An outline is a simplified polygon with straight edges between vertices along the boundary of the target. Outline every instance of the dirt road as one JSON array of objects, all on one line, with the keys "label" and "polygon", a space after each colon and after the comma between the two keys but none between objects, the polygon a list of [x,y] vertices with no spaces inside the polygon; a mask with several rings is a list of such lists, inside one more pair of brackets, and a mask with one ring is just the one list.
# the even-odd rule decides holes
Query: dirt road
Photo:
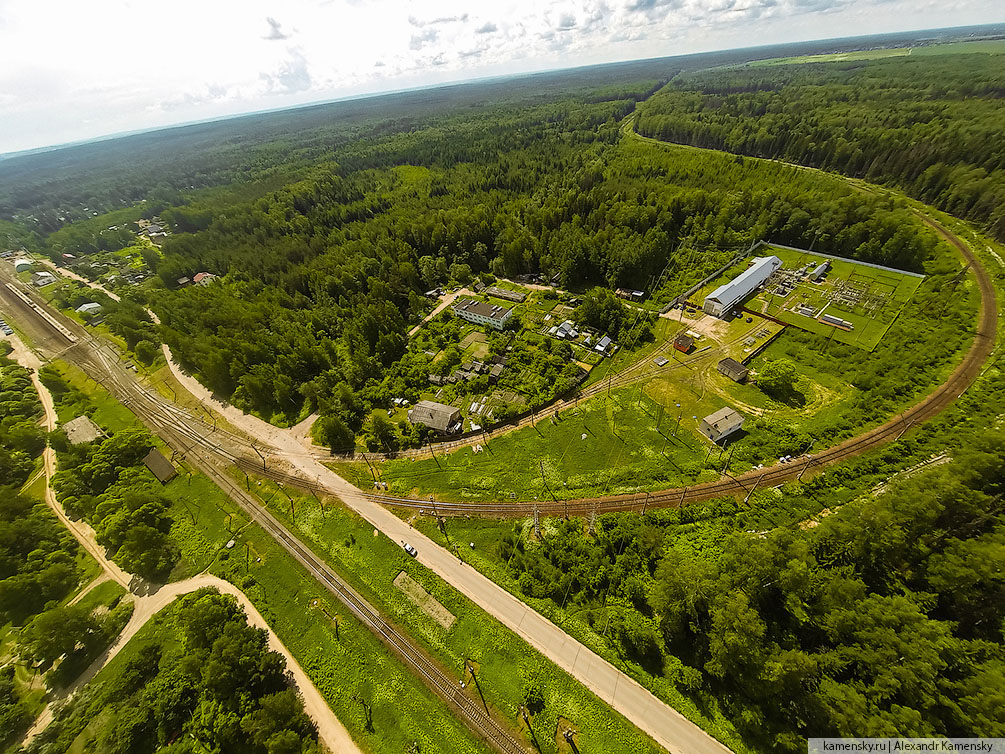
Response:
[{"label": "dirt road", "polygon": [[409,338],[413,337],[421,328],[425,324],[453,303],[459,297],[463,295],[474,295],[474,293],[465,287],[455,292],[444,294],[435,308],[423,318],[421,322],[409,330],[408,336]]},{"label": "dirt road", "polygon": [[175,377],[193,396],[217,410],[235,427],[284,454],[286,461],[333,492],[348,506],[395,542],[406,540],[419,550],[418,560],[560,667],[565,670],[673,754],[724,754],[728,749],[678,712],[654,696],[649,691],[479,572],[411,527],[384,507],[366,498],[360,490],[316,460],[303,454],[303,447],[290,433],[218,400],[194,378],[186,374],[169,357],[168,362]]},{"label": "dirt road", "polygon": [[[203,574],[184,581],[162,586],[152,585],[125,571],[107,557],[103,548],[97,543],[94,529],[84,522],[71,520],[56,499],[50,484],[55,468],[55,452],[47,446],[43,456],[47,484],[45,496],[47,503],[61,521],[99,564],[108,578],[114,580],[131,592],[126,599],[131,599],[134,605],[133,615],[120,635],[60,697],[67,698],[94,677],[122,648],[150,618],[180,595],[208,586],[235,597],[244,608],[252,625],[268,631],[270,649],[282,654],[304,700],[305,710],[318,727],[319,736],[333,754],[362,754],[313,683],[245,595],[232,584],[212,575]],[[12,357],[32,372],[32,379],[44,408],[44,426],[50,431],[56,428],[57,418],[51,393],[39,379],[37,371],[41,365],[40,359],[15,335],[8,337],[13,346]],[[49,702],[22,741],[25,746],[52,721],[53,706]],[[86,587],[85,592],[105,579],[98,578]]]},{"label": "dirt road", "polygon": [[80,282],[93,289],[102,292],[116,302],[121,300],[119,296],[97,283],[93,282],[78,274],[68,269],[59,267],[50,260],[42,258],[36,258],[34,261],[38,262],[50,268],[60,275],[67,278]]}]

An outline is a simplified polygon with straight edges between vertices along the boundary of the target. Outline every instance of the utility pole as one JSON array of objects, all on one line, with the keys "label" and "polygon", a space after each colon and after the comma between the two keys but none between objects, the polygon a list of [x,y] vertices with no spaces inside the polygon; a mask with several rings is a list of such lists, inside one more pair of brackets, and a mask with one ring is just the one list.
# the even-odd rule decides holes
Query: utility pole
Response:
[{"label": "utility pole", "polygon": [[261,458],[263,467],[263,472],[267,471],[266,463],[266,459],[264,455],[259,450],[256,444],[252,442],[251,446],[259,456]]},{"label": "utility pole", "polygon": [[650,494],[647,490],[646,495],[646,496],[643,502],[641,514],[643,516],[645,515],[647,503],[650,496]]},{"label": "utility pole", "polygon": [[806,464],[800,472],[797,478],[797,481],[801,481],[804,474],[809,467],[812,463],[814,459],[812,457],[808,459]]},{"label": "utility pole", "polygon": [[744,500],[744,504],[748,503],[755,490],[756,490],[762,479],[767,472],[765,471],[756,479],[754,484],[752,488],[748,492]]},{"label": "utility pole", "polygon": [[367,465],[371,473],[374,483],[376,483],[377,479],[374,469],[369,460],[366,453],[362,453],[363,458]]},{"label": "utility pole", "polygon": [[682,507],[688,488],[689,487],[685,486],[682,491],[681,497],[679,502],[678,504],[678,508]]},{"label": "utility pole", "polygon": [[729,466],[733,453],[735,450],[735,446],[732,446],[729,454],[727,457],[727,459],[722,468],[722,474]]}]

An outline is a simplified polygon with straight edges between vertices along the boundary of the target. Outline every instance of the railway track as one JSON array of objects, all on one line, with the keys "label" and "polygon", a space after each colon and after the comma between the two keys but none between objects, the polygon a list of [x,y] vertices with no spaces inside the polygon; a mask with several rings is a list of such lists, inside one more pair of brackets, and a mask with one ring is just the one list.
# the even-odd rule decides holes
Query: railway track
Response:
[{"label": "railway track", "polygon": [[[917,210],[912,211],[959,251],[976,275],[981,294],[981,303],[975,339],[963,361],[943,384],[921,401],[886,423],[830,448],[789,463],[688,487],[651,492],[562,500],[532,500],[497,502],[446,502],[364,492],[366,497],[385,506],[417,510],[430,510],[436,515],[475,515],[501,517],[588,515],[594,513],[641,510],[651,507],[678,507],[685,504],[736,494],[746,495],[762,485],[773,486],[802,477],[806,473],[827,467],[898,439],[910,428],[939,414],[972,384],[995,345],[997,314],[995,290],[988,274],[967,246],[940,224]],[[210,446],[215,454],[241,470],[320,494],[329,493],[326,487],[300,474],[285,471],[274,462],[271,467],[254,444],[232,433],[224,433],[224,438],[231,443],[232,451],[211,439],[217,428],[139,388],[132,376],[124,373],[116,383],[128,402],[141,401],[148,405],[146,410],[162,414],[173,409],[175,413],[175,429],[194,442]],[[633,382],[644,375],[648,360],[633,365],[617,376]],[[609,388],[605,381],[590,386],[580,397],[589,397]],[[568,408],[573,400],[552,406],[551,413]],[[112,373],[107,354],[99,369]],[[95,351],[78,350],[86,360],[93,360]],[[45,314],[36,306],[26,309],[36,314]],[[42,319],[50,326],[54,324],[50,317]],[[306,453],[320,459],[320,454]]]},{"label": "railway track", "polygon": [[[365,626],[381,640],[434,693],[445,702],[474,733],[500,754],[527,754],[528,748],[502,723],[462,692],[457,681],[451,677],[412,640],[399,630],[320,559],[257,501],[230,478],[223,466],[234,465],[262,474],[261,464],[228,451],[218,444],[206,448],[204,431],[212,430],[209,425],[190,426],[191,414],[177,410],[158,396],[142,388],[117,358],[85,335],[77,335],[62,326],[30,299],[18,298],[24,310],[40,315],[35,321],[43,323],[74,348],[73,361],[126,405],[153,431],[197,468],[208,476]],[[46,350],[56,353],[66,353],[57,339],[47,340]],[[271,477],[283,482],[284,475],[277,471]]]},{"label": "railway track", "polygon": [[830,448],[786,464],[781,464],[718,481],[649,493],[626,494],[555,501],[515,501],[503,503],[453,503],[366,493],[367,497],[384,505],[402,508],[430,510],[437,515],[477,515],[507,517],[522,517],[535,514],[548,516],[587,515],[596,512],[643,510],[647,507],[671,507],[736,494],[747,494],[760,485],[773,486],[799,478],[810,470],[833,465],[896,440],[912,427],[938,415],[956,400],[976,379],[995,346],[998,316],[995,290],[989,275],[968,247],[939,223],[914,209],[916,215],[956,248],[974,271],[982,295],[975,338],[964,359],[945,382],[921,401],[886,423]]},{"label": "railway track", "polygon": [[[452,678],[409,638],[384,618],[382,614],[347,584],[325,563],[288,531],[278,520],[237,484],[211,459],[204,457],[203,449],[190,446],[185,450],[188,460],[203,471],[237,503],[332,595],[393,652],[478,735],[495,750],[503,754],[527,754],[527,750],[505,726],[461,691],[456,680]],[[169,424],[156,421],[159,432],[183,447],[187,438],[176,434],[177,430]]]}]

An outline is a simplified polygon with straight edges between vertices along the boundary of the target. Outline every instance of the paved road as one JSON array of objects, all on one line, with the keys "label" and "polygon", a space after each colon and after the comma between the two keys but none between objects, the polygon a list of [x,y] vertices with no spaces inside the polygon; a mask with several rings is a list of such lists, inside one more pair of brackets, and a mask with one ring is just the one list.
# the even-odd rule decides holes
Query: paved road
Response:
[{"label": "paved road", "polygon": [[311,479],[315,479],[376,528],[396,542],[407,540],[419,549],[418,560],[560,667],[582,683],[673,754],[724,754],[730,750],[618,669],[479,572],[433,541],[415,530],[384,507],[364,497],[360,490],[302,451],[303,447],[290,433],[218,400],[194,378],[184,373],[172,359],[168,358],[168,364],[181,385],[197,399],[220,413],[232,426],[245,432],[264,446],[282,453],[285,461]]}]

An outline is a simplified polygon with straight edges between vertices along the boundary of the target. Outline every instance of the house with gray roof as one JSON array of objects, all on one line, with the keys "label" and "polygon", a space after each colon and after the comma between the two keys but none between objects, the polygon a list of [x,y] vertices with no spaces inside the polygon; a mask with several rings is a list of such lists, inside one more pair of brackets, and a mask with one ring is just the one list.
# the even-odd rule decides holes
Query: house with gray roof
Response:
[{"label": "house with gray roof", "polygon": [[460,429],[461,425],[460,409],[447,405],[427,400],[423,400],[416,403],[408,412],[408,420],[414,424],[422,424],[439,432],[447,434],[455,432]]}]

